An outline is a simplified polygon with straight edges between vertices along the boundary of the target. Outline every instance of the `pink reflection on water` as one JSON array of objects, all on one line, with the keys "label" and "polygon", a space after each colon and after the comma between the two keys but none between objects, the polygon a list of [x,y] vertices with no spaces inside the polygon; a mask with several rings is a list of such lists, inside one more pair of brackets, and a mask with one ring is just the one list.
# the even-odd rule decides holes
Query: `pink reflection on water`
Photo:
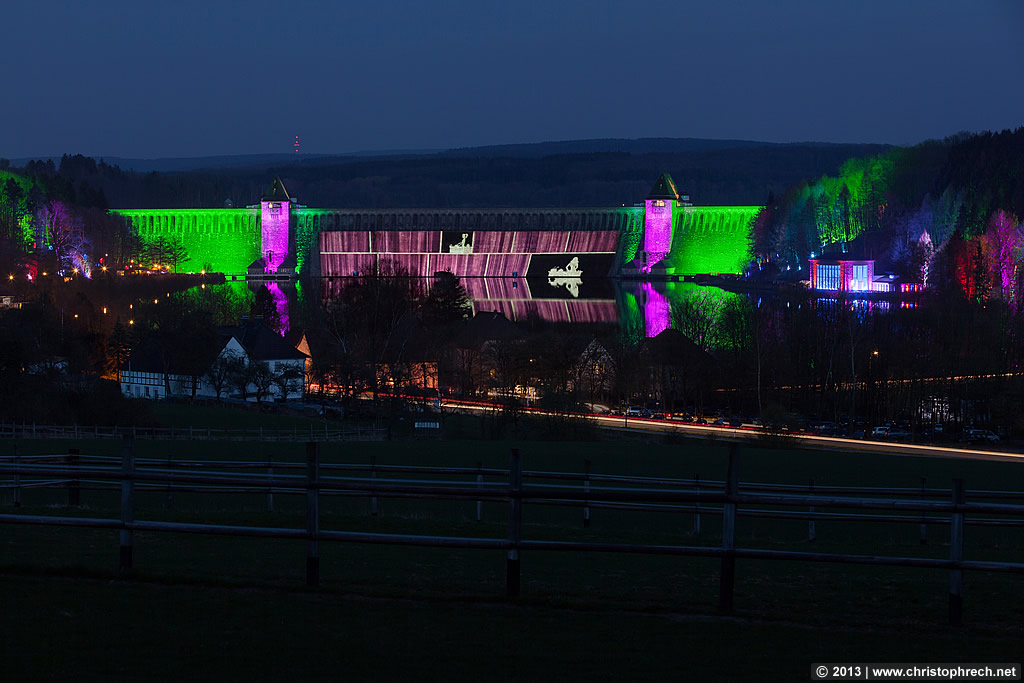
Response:
[{"label": "pink reflection on water", "polygon": [[282,337],[286,335],[290,328],[289,324],[288,303],[287,298],[277,282],[271,282],[265,284],[271,296],[276,311],[279,324],[275,329]]},{"label": "pink reflection on water", "polygon": [[670,304],[667,298],[656,290],[650,282],[643,282],[640,286],[640,303],[643,309],[647,337],[654,337],[670,327]]}]

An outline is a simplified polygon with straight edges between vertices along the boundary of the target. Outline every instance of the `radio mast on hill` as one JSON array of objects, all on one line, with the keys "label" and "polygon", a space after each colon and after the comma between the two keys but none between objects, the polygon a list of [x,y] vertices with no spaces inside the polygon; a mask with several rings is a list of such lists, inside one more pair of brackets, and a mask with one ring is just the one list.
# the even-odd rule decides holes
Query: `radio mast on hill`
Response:
[{"label": "radio mast on hill", "polygon": [[295,142],[294,140],[293,146],[295,153],[298,154],[300,149],[300,144],[298,135],[295,136]]}]

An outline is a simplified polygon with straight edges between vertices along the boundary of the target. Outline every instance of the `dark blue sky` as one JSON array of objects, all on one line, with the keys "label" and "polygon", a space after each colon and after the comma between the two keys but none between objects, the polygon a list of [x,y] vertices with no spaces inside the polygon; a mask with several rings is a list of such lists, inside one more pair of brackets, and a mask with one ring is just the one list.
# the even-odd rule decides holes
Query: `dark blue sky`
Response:
[{"label": "dark blue sky", "polygon": [[961,131],[996,130],[1024,125],[1024,8],[1022,0],[729,0],[694,3],[675,1],[542,0],[517,2],[423,0],[314,1],[6,0],[3,7],[5,65],[0,110],[0,156],[9,158],[67,153],[129,157],[176,157],[289,151],[297,133],[305,153],[436,148],[588,138],[688,137],[766,140],[912,143]]}]

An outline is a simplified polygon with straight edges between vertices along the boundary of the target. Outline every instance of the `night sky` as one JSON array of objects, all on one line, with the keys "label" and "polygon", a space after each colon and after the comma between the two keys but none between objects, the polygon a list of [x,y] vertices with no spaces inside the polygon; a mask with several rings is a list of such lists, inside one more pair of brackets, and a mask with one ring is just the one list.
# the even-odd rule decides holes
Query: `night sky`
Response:
[{"label": "night sky", "polygon": [[10,158],[68,153],[142,158],[288,152],[297,133],[304,153],[319,154],[374,150],[428,149],[589,138],[686,137],[790,141],[913,143],[962,131],[998,130],[1024,125],[1024,1],[874,0],[673,1],[543,0],[521,2],[398,0],[287,2],[5,0],[2,11],[5,64],[0,112],[0,156]]}]

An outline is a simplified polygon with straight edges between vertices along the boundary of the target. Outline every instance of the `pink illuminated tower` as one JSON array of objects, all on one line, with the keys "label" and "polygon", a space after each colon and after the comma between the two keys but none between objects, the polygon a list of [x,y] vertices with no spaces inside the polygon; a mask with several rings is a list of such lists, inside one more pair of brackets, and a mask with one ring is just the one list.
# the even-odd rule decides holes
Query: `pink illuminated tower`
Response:
[{"label": "pink illuminated tower", "polygon": [[276,178],[269,192],[262,197],[260,205],[261,237],[261,253],[265,273],[277,273],[279,268],[289,255],[291,200],[280,178]]},{"label": "pink illuminated tower", "polygon": [[670,175],[666,173],[660,176],[645,201],[644,233],[643,250],[645,254],[645,272],[650,272],[650,268],[663,259],[671,251],[673,221],[675,210],[679,203],[679,195],[674,182]]}]

